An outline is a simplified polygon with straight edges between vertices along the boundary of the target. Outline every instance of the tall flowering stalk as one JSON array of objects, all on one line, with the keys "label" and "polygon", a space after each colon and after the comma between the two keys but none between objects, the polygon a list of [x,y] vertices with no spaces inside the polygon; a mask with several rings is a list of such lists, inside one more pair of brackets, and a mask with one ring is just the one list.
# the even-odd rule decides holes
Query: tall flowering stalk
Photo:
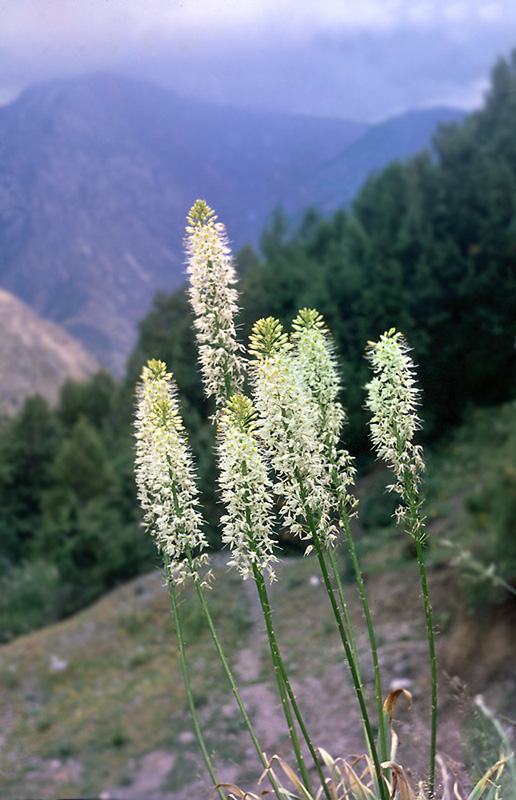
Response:
[{"label": "tall flowering stalk", "polygon": [[224,225],[218,222],[214,211],[203,200],[197,200],[188,214],[186,231],[187,273],[189,277],[189,297],[195,315],[194,322],[204,385],[207,396],[214,396],[218,408],[223,407],[227,399],[242,388],[245,365],[240,353],[241,347],[237,342],[234,318],[238,310],[237,303],[238,293],[233,287],[236,281],[236,275]]},{"label": "tall flowering stalk", "polygon": [[[340,459],[336,453],[337,430],[343,419],[342,413],[328,402],[323,406],[314,402],[305,373],[314,366],[309,364],[310,354],[304,359],[306,368],[302,368],[280,324],[276,319],[270,317],[256,322],[251,336],[249,350],[254,357],[250,370],[254,398],[259,417],[257,429],[265,444],[276,479],[274,489],[281,503],[280,512],[284,522],[293,534],[312,541],[307,550],[315,548],[332,609],[345,651],[361,712],[368,746],[374,765],[378,790],[382,798],[387,797],[387,789],[383,779],[380,761],[365,701],[357,654],[341,583],[340,593],[345,625],[329,575],[324,556],[325,549],[331,552],[336,540],[336,531],[330,519],[335,503],[331,470],[328,460],[328,447],[335,457],[335,470],[341,469],[346,459]],[[340,496],[346,496],[349,478],[345,477],[339,485]],[[335,385],[334,376],[325,376],[332,393]],[[330,421],[327,439],[322,432],[326,423],[326,416]],[[305,340],[301,335],[301,352]]]},{"label": "tall flowering stalk", "polygon": [[[345,420],[345,413],[339,398],[341,383],[337,368],[332,338],[321,315],[314,309],[301,309],[292,325],[298,365],[301,373],[318,411],[317,429],[323,444],[327,467],[330,473],[333,498],[336,512],[344,529],[367,625],[375,678],[375,689],[379,727],[379,745],[382,762],[388,758],[386,721],[383,710],[383,695],[376,639],[359,560],[350,527],[350,514],[354,513],[356,501],[349,492],[349,487],[353,483],[356,471],[349,453],[339,445]],[[360,679],[360,667],[351,623],[333,547],[329,546],[328,555],[344,615],[358,675]]]},{"label": "tall flowering stalk", "polygon": [[[197,508],[198,501],[192,461],[179,412],[172,376],[162,361],[152,360],[143,368],[141,382],[137,389],[135,474],[140,504],[144,513],[144,524],[154,536],[165,563],[169,590],[187,699],[197,739],[209,773],[215,785],[219,784],[202,731],[195,706],[176,591],[176,587],[190,578],[200,587],[199,567],[206,559],[205,554],[193,555],[195,549],[204,549],[207,543],[201,528],[202,520]],[[220,800],[225,800],[226,794],[219,789]]]},{"label": "tall flowering stalk", "polygon": [[421,424],[417,412],[420,396],[414,377],[415,367],[409,355],[409,348],[400,332],[390,328],[376,343],[369,341],[366,353],[375,377],[365,386],[368,394],[366,404],[371,413],[370,426],[371,439],[379,458],[383,459],[394,474],[396,482],[387,488],[399,494],[402,502],[396,511],[397,518],[404,522],[407,531],[415,541],[424,601],[431,669],[432,691],[430,762],[429,775],[429,800],[434,796],[437,726],[437,684],[436,661],[432,617],[423,553],[424,519],[420,513],[421,502],[418,498],[418,490],[424,465],[421,448],[412,441]]},{"label": "tall flowering stalk", "polygon": [[[140,503],[144,513],[144,524],[155,537],[157,545],[164,558],[188,703],[198,741],[210,775],[215,785],[219,783],[203,736],[195,707],[191,685],[176,591],[176,587],[189,579],[193,581],[216,648],[227,678],[262,765],[266,769],[268,763],[257,738],[217,634],[204,592],[205,579],[200,575],[199,568],[207,562],[207,556],[201,551],[208,545],[201,529],[202,519],[197,509],[198,495],[191,456],[179,411],[172,375],[161,361],[152,360],[143,368],[141,382],[137,390],[135,475]],[[276,781],[271,777],[272,786],[279,800],[281,799]],[[220,787],[218,793],[221,800],[225,800],[225,794]]]},{"label": "tall flowering stalk", "polygon": [[[239,354],[241,349],[236,338],[235,316],[237,312],[237,293],[232,285],[237,281],[224,225],[216,222],[217,218],[214,211],[202,200],[197,200],[187,218],[188,225],[186,229],[187,271],[190,281],[189,295],[194,314],[194,322],[205,391],[206,395],[215,397],[219,418],[225,405],[242,388],[245,363]],[[235,561],[242,569],[244,561],[256,571],[256,565],[252,557],[244,555],[245,549],[241,547]],[[296,732],[288,719],[289,709],[284,695],[282,699],[294,746],[300,759],[299,745],[295,743]],[[235,428],[228,432],[226,424],[226,436],[224,440],[228,458],[230,441],[235,436]],[[222,476],[228,490],[230,482],[235,480],[226,469]],[[231,506],[225,520],[227,528],[232,519]],[[279,653],[276,648],[273,657],[280,658]],[[277,670],[278,677],[283,681],[281,670]],[[225,497],[229,500],[229,492],[225,491]],[[301,759],[300,766],[304,770]]]},{"label": "tall flowering stalk", "polygon": [[[205,392],[208,397],[214,395],[218,409],[217,417],[225,416],[225,423],[219,427],[224,432],[221,438],[222,449],[227,455],[220,460],[222,466],[236,456],[238,435],[234,425],[227,425],[232,416],[224,413],[223,408],[240,389],[243,382],[244,362],[239,354],[241,348],[236,339],[236,330],[234,319],[237,312],[237,293],[232,287],[236,278],[224,226],[216,221],[215,213],[204,201],[198,200],[191,209],[188,218],[186,245],[188,260],[187,270],[190,280],[189,296],[194,313],[194,320]],[[270,638],[272,655],[275,663],[279,689],[291,737],[305,780],[309,786],[309,779],[302,757],[288,702],[288,689],[284,681],[285,674],[280,665],[281,659],[277,645]],[[264,574],[256,565],[256,555],[250,556],[246,548],[248,541],[242,537],[234,561],[241,569],[252,568],[255,579]],[[237,479],[236,475],[230,476],[228,470],[222,470],[222,489],[228,502],[230,496],[229,485]],[[225,527],[227,532],[234,521],[235,504],[232,498],[225,520]],[[239,480],[249,483],[249,475],[240,476]],[[225,532],[226,537],[232,538],[232,533]],[[273,635],[272,623],[269,619],[270,629]],[[262,536],[262,543],[269,540]],[[268,562],[273,561],[269,552]],[[265,597],[262,590],[261,601]]]},{"label": "tall flowering stalk", "polygon": [[[233,557],[229,563],[237,567],[244,580],[251,576],[255,582],[265,621],[280,696],[290,736],[305,788],[311,790],[310,779],[301,750],[300,743],[294,721],[295,715],[321,780],[324,781],[320,764],[289,681],[275,633],[267,590],[265,576],[272,580],[276,577],[272,565],[277,560],[274,554],[272,484],[264,457],[263,444],[258,438],[257,414],[250,399],[240,394],[231,397],[220,417],[218,447],[220,466],[219,482],[226,511],[221,520],[223,542],[229,546]],[[325,787],[326,796],[331,799]]]}]

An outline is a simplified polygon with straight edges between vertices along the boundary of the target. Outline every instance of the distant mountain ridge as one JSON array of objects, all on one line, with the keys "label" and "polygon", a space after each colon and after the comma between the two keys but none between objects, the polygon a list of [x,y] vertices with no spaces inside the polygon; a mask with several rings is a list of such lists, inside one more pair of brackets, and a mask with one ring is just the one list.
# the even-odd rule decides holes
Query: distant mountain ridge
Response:
[{"label": "distant mountain ridge", "polygon": [[42,319],[26,305],[12,295],[0,289],[0,414],[12,414],[19,410],[26,397],[36,394],[43,396],[53,406],[58,400],[60,387],[66,379],[84,380],[100,368],[95,358],[67,333],[52,322]]},{"label": "distant mountain ridge", "polygon": [[[352,122],[240,111],[186,100],[153,85],[107,74],[51,82],[30,88],[10,105],[0,108],[0,285],[26,302],[42,316],[62,325],[112,371],[120,374],[136,336],[136,324],[146,312],[157,289],[172,291],[182,282],[184,273],[182,243],[186,213],[198,196],[207,200],[225,223],[235,249],[248,242],[255,245],[274,207],[282,206],[295,215],[310,204],[328,212],[349,201],[372,167],[382,166],[366,144],[376,129]],[[404,115],[404,128],[426,113],[426,130],[408,144],[400,135],[387,155],[405,158],[426,145],[437,123],[457,116],[457,112],[442,110]],[[351,160],[355,165],[352,177],[346,177],[347,154],[364,143]]]},{"label": "distant mountain ridge", "polygon": [[461,123],[466,113],[446,106],[407,112],[370,127],[365,133],[336,156],[330,159],[312,176],[307,184],[307,193],[311,196],[313,205],[322,213],[330,213],[340,206],[350,204],[367,177],[397,160],[403,160],[424,149],[432,150],[432,138],[439,124],[448,124]]}]

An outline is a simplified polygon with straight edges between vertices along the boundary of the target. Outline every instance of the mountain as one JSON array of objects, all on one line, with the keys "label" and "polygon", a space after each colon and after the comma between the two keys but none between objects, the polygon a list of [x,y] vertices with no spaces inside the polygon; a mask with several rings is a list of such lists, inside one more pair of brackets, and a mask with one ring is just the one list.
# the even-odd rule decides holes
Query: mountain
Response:
[{"label": "mountain", "polygon": [[[357,140],[330,159],[310,177],[305,186],[306,196],[311,198],[311,202],[321,213],[330,213],[342,205],[349,205],[369,175],[384,168],[395,160],[404,160],[426,148],[432,150],[432,138],[439,126],[445,124],[458,124],[464,119],[465,113],[454,108],[440,107],[418,110],[413,110],[372,126]],[[292,211],[302,212],[298,205],[297,198],[289,198],[284,205]]]},{"label": "mountain", "polygon": [[[246,243],[256,244],[270,212],[279,205],[298,210],[321,201],[319,186],[334,169],[332,164],[364,141],[362,155],[351,158],[355,166],[352,185],[357,188],[375,164],[375,130],[354,122],[242,111],[185,100],[152,84],[106,75],[95,75],[46,83],[29,89],[11,104],[0,109],[0,286],[18,296],[42,316],[61,325],[88,348],[104,365],[120,375],[136,336],[136,323],[146,313],[156,290],[173,291],[183,280],[183,239],[186,214],[197,197],[208,200],[225,223],[235,249]],[[323,201],[324,211],[348,201],[350,181],[339,181],[342,192],[332,190],[331,203]],[[414,144],[397,135],[393,154],[402,159],[411,154]],[[412,125],[408,117],[400,126]],[[420,136],[417,149],[425,143]]]},{"label": "mountain", "polygon": [[0,290],[0,414],[11,414],[18,410],[27,396],[40,393],[51,405],[57,402],[60,388],[65,379],[84,380],[99,368],[99,363],[82,346],[60,327],[51,322],[41,318],[25,304],[6,291]]}]

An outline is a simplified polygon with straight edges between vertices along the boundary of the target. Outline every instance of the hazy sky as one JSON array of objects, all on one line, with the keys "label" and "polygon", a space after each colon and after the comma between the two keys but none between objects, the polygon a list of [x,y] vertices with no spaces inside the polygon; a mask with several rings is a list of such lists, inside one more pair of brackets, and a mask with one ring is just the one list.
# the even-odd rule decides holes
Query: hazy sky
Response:
[{"label": "hazy sky", "polygon": [[186,95],[226,104],[374,121],[410,108],[444,104],[470,109],[480,106],[487,85],[489,71],[499,56],[507,56],[516,45],[516,0],[0,0],[0,103],[13,99],[24,87],[41,80],[92,71],[111,71],[151,79]]}]

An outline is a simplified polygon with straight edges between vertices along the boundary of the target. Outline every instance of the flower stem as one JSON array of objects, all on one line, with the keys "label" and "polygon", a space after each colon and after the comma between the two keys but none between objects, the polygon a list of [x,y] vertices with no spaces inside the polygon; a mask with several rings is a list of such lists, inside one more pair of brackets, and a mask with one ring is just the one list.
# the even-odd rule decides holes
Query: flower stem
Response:
[{"label": "flower stem", "polygon": [[424,528],[424,519],[420,515],[419,510],[421,503],[418,503],[416,498],[417,492],[414,480],[409,469],[404,469],[403,479],[407,504],[407,514],[408,528],[406,532],[414,539],[416,546],[416,551],[420,575],[424,604],[431,673],[431,725],[429,783],[428,795],[429,800],[433,800],[434,795],[436,752],[437,726],[437,675],[435,645],[432,617],[432,612],[429,594],[423,550]]},{"label": "flower stem", "polygon": [[374,767],[378,785],[382,800],[387,800],[388,796],[387,791],[382,775],[382,770],[372,729],[365,701],[362,682],[349,641],[349,637],[345,628],[335,594],[332,585],[324,557],[324,552],[317,531],[314,530],[313,537],[314,545],[318,558],[323,578],[346,655],[361,713],[367,741]]},{"label": "flower stem", "polygon": [[[313,795],[310,779],[301,750],[299,739],[295,726],[289,701],[293,704],[293,708],[297,710],[297,704],[294,697],[281,656],[272,621],[272,616],[265,583],[263,576],[255,564],[254,569],[254,577],[264,616],[270,646],[271,654],[278,685],[279,692],[292,743],[305,787]],[[315,752],[312,747],[315,763],[318,764]],[[296,714],[298,717],[299,710]]]},{"label": "flower stem", "polygon": [[[264,769],[268,770],[269,764],[261,747],[235,681],[230,667],[217,634],[216,630],[201,582],[196,580],[195,585],[200,602],[219,657],[238,706],[243,718],[261,763]],[[273,775],[269,772],[269,779],[274,790],[278,800],[282,800],[280,789]],[[189,551],[187,555],[189,562],[192,562],[192,557]]]},{"label": "flower stem", "polygon": [[[374,766],[377,782],[382,800],[387,800],[388,796],[387,788],[383,779],[382,770],[365,700],[356,651],[356,647],[353,649],[350,643],[350,637],[346,629],[330,578],[324,555],[323,547],[315,523],[312,509],[305,502],[304,509],[309,528],[313,538],[314,546],[319,562],[325,586],[346,655],[362,717],[367,742]],[[303,498],[305,498],[305,493],[301,476],[297,470],[297,476]]]},{"label": "flower stem", "polygon": [[[339,515],[345,531],[348,547],[352,562],[368,630],[375,680],[375,692],[376,696],[379,730],[380,757],[382,761],[388,760],[387,743],[383,705],[383,696],[376,640],[373,624],[359,560],[351,530],[349,520],[344,501],[340,500],[339,505]],[[330,545],[328,552],[334,578],[345,619],[351,648],[355,657],[357,672],[360,679],[360,669],[351,621],[344,596],[344,592],[333,549]],[[341,493],[341,481],[334,461],[333,463],[332,478],[335,491],[338,497]]]},{"label": "flower stem", "polygon": [[[294,693],[292,689],[275,634],[272,622],[270,606],[265,581],[263,575],[257,567],[255,567],[254,576],[267,627],[268,633],[272,634],[277,661],[275,665],[279,671],[285,687],[291,705],[308,748],[318,774],[322,787],[327,798],[331,800],[331,796],[318,758],[305,724]],[[270,622],[270,628],[267,622],[268,618]]]},{"label": "flower stem", "polygon": [[437,675],[435,645],[432,617],[432,612],[429,594],[423,551],[422,521],[419,514],[419,509],[416,499],[413,483],[406,471],[405,476],[408,503],[409,533],[416,542],[416,550],[421,582],[424,605],[431,672],[431,728],[430,751],[429,782],[428,796],[430,800],[434,797],[437,727]]},{"label": "flower stem", "polygon": [[[169,569],[170,563],[168,555],[163,548],[163,556],[167,573],[169,593],[174,619],[180,657],[180,661],[183,675],[188,704],[193,723],[196,736],[207,768],[214,785],[217,786],[219,782],[212,763],[202,732],[197,713],[190,681],[189,671],[186,657],[185,644],[179,612],[175,587],[173,582],[169,577]],[[217,789],[220,800],[227,800],[227,796],[220,787]]]},{"label": "flower stem", "polygon": [[[359,593],[362,603],[368,631],[375,678],[375,689],[377,704],[379,731],[380,755],[382,761],[388,760],[387,744],[385,728],[381,679],[376,640],[373,624],[364,584],[362,573],[348,519],[345,509],[341,509],[341,516],[346,534],[347,542],[353,565]],[[335,556],[331,547],[328,547],[329,557],[341,602],[343,602],[343,594],[342,585],[335,561]],[[353,640],[350,636],[353,646]]]},{"label": "flower stem", "polygon": [[431,734],[430,757],[429,784],[428,796],[430,800],[434,797],[435,771],[436,753],[437,723],[437,676],[435,646],[432,618],[431,606],[430,602],[424,561],[422,544],[420,534],[416,538],[416,548],[421,580],[425,611],[431,668],[431,680],[432,684],[431,695]]}]

